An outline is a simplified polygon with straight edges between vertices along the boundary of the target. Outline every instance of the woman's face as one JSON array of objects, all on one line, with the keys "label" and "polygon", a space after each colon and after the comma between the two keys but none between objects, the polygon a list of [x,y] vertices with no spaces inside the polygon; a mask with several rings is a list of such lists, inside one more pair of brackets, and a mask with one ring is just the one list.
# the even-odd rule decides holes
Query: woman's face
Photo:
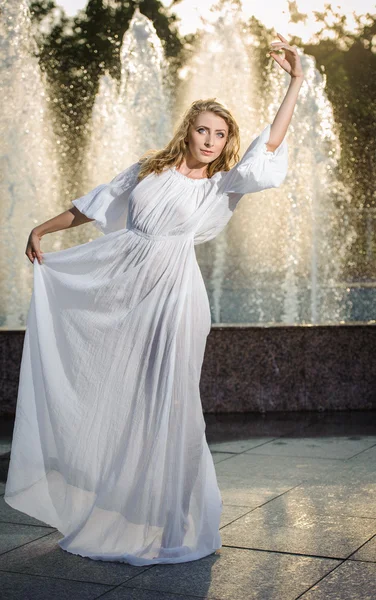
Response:
[{"label": "woman's face", "polygon": [[[199,114],[189,129],[188,136],[187,151],[193,158],[202,163],[207,164],[216,159],[221,153],[226,143],[228,136],[228,126],[225,120],[221,117],[210,111],[206,111]],[[202,152],[206,150],[211,151],[207,153]]]}]

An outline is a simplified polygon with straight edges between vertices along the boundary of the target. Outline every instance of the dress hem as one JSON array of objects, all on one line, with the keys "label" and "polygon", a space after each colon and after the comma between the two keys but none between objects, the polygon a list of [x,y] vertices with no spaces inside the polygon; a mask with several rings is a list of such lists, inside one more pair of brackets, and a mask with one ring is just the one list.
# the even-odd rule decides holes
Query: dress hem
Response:
[{"label": "dress hem", "polygon": [[119,556],[101,556],[88,553],[86,554],[73,550],[64,548],[58,541],[59,547],[66,552],[96,561],[111,562],[119,562],[129,564],[133,566],[141,566],[159,564],[172,564],[195,561],[205,557],[214,553],[222,547],[222,544],[207,550],[198,552],[193,552],[180,557],[144,559],[134,555],[126,554],[121,557]]}]

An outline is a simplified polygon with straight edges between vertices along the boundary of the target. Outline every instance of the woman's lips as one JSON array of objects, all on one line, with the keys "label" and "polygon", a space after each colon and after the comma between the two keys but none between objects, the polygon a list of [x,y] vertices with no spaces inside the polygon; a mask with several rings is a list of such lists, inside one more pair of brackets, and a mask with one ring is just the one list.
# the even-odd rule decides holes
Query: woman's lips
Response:
[{"label": "woman's lips", "polygon": [[206,155],[209,155],[213,153],[212,151],[201,150],[202,153]]}]

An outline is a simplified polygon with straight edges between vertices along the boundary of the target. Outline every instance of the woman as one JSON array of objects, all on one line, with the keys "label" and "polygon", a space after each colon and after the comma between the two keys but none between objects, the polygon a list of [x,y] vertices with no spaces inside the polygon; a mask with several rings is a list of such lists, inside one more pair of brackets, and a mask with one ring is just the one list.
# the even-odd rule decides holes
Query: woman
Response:
[{"label": "woman", "polygon": [[[222,503],[212,459],[205,437],[205,426],[199,392],[199,381],[206,340],[211,324],[207,294],[193,247],[220,234],[244,194],[280,185],[287,173],[287,150],[285,136],[303,79],[300,58],[282,35],[272,46],[271,57],[292,76],[289,88],[273,122],[251,143],[240,162],[229,168],[239,149],[239,130],[231,113],[214,99],[194,101],[169,144],[127,168],[109,183],[100,185],[86,195],[73,201],[73,208],[32,229],[25,252],[34,266],[34,286],[27,322],[21,366],[16,418],[5,500],[11,506],[57,528],[64,536],[58,543],[66,551],[95,559],[121,561],[136,565],[193,561],[212,553],[221,547],[219,528]],[[39,241],[47,233],[79,225],[91,220],[106,236],[57,252],[41,253]]]}]

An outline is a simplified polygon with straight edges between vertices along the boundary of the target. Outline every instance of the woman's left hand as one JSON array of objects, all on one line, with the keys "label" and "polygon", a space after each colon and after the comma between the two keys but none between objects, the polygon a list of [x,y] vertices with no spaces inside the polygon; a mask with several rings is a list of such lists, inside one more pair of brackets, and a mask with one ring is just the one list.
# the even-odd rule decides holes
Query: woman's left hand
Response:
[{"label": "woman's left hand", "polygon": [[[277,33],[277,35],[281,41],[279,42],[271,42],[272,50],[269,54],[291,77],[296,77],[303,78],[304,76],[300,59],[296,47],[288,45],[288,42],[281,34]],[[273,51],[277,50],[284,50],[285,54],[284,57],[279,54]]]}]

